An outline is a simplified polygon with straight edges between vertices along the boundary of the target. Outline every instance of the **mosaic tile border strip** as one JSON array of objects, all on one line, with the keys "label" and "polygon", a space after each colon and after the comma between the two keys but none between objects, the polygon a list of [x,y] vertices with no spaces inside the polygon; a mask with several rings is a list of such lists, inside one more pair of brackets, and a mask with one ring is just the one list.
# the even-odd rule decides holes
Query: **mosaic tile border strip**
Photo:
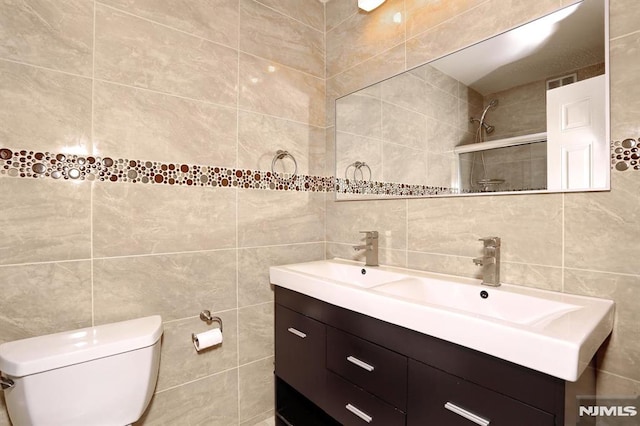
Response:
[{"label": "mosaic tile border strip", "polygon": [[369,181],[353,180],[341,178],[336,178],[335,189],[337,193],[348,194],[371,195],[404,196],[412,196],[417,197],[431,195],[448,195],[457,193],[451,189],[444,187],[437,187],[387,182]]},{"label": "mosaic tile border strip", "polygon": [[265,171],[175,163],[122,159],[113,159],[109,157],[86,156],[23,150],[13,150],[3,147],[0,151],[0,175],[27,178],[47,178],[67,180],[125,182],[148,184],[160,184],[181,186],[224,187],[251,189],[327,192],[334,192],[334,177],[303,175],[277,175],[269,171]]},{"label": "mosaic tile border strip", "polygon": [[624,171],[629,169],[640,170],[640,139],[627,138],[621,141],[613,141],[611,144],[611,168],[618,171]]},{"label": "mosaic tile border strip", "polygon": [[[451,195],[461,192],[450,188],[387,182],[361,181],[324,176],[275,174],[270,171],[253,170],[179,163],[122,159],[113,159],[109,157],[89,156],[0,148],[0,175],[27,178],[47,178],[69,180],[103,181],[209,187],[228,187],[233,188],[296,191],[331,192],[346,194],[405,196]],[[611,141],[611,168],[617,171],[640,170],[640,139],[627,138],[621,141]]]}]

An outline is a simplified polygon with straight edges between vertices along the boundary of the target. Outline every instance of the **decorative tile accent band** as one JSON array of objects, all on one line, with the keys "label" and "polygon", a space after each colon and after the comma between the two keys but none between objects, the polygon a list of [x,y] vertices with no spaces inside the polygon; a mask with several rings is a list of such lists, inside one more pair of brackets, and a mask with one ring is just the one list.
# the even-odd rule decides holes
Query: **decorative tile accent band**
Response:
[{"label": "decorative tile accent band", "polygon": [[410,196],[445,195],[457,193],[451,189],[444,187],[434,187],[422,185],[385,182],[369,181],[355,180],[351,179],[337,178],[336,180],[335,191],[338,193],[350,194],[373,195],[404,196]]},{"label": "decorative tile accent band", "polygon": [[334,177],[302,175],[278,175],[271,172],[221,167],[122,159],[113,159],[109,157],[80,156],[76,155],[21,150],[15,151],[3,147],[0,151],[0,175],[29,178],[51,178],[55,179],[123,182],[211,187],[238,187],[248,189],[260,189],[302,191],[329,192],[334,190]]},{"label": "decorative tile accent band", "polygon": [[[270,171],[266,171],[151,161],[106,158],[68,154],[21,150],[2,148],[0,152],[0,175],[28,178],[43,178],[141,183],[211,187],[237,187],[247,189],[285,190],[296,191],[333,192],[347,194],[407,196],[448,195],[460,192],[452,188],[397,183],[353,180],[324,176],[276,174]],[[611,168],[622,172],[628,169],[640,170],[640,139],[627,138],[621,141],[611,141]]]},{"label": "decorative tile accent band", "polygon": [[624,171],[631,168],[635,170],[640,170],[640,138],[636,139],[628,138],[621,141],[615,141],[611,143],[611,159],[612,169],[620,171]]}]

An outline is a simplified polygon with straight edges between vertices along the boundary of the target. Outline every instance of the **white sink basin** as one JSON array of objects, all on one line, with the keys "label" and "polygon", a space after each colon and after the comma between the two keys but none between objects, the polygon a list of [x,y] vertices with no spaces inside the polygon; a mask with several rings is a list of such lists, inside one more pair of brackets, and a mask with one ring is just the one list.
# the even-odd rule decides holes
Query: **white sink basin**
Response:
[{"label": "white sink basin", "polygon": [[325,279],[366,288],[407,278],[404,274],[400,273],[383,270],[378,268],[364,267],[336,260],[331,262],[312,262],[288,265],[288,269],[313,276]]},{"label": "white sink basin", "polygon": [[576,381],[613,328],[614,303],[609,300],[573,295],[506,284],[496,288],[481,285],[479,280],[393,267],[366,267],[357,262],[336,259],[331,260],[270,267],[270,278],[272,283],[356,312],[483,352],[565,380]]},{"label": "white sink basin", "polygon": [[532,325],[544,320],[548,320],[555,317],[580,308],[580,306],[532,296],[503,291],[495,291],[491,288],[479,288],[477,284],[470,284],[452,283],[430,278],[409,278],[378,286],[373,290],[419,303],[433,305],[439,305],[445,308],[460,310],[471,314],[484,316],[513,323],[520,324]]}]

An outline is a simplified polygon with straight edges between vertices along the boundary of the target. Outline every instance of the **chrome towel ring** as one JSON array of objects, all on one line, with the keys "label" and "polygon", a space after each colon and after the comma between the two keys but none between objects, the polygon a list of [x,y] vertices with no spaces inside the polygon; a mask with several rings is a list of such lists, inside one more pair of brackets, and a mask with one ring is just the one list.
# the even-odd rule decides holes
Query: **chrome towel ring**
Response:
[{"label": "chrome towel ring", "polygon": [[[353,166],[353,172],[352,176],[354,181],[361,181],[363,182],[367,180],[371,181],[372,175],[371,168],[365,162],[357,161],[346,167],[345,173],[345,179],[349,180],[349,171]],[[363,169],[366,169],[368,173],[368,179],[365,179]],[[358,179],[358,173],[359,172],[360,178]]]},{"label": "chrome towel ring", "polygon": [[297,174],[298,167],[297,162],[293,155],[288,152],[289,151],[283,150],[278,150],[272,161],[271,168],[272,173],[275,175],[278,173],[275,170],[275,165],[278,160],[282,160],[287,157],[291,158],[291,159],[294,163],[294,171],[292,175],[293,176]]}]

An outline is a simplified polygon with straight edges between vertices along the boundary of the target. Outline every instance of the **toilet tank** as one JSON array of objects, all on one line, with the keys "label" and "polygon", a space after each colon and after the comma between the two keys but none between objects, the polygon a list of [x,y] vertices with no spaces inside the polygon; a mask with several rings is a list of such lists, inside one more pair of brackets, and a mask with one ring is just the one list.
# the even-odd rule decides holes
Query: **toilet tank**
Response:
[{"label": "toilet tank", "polygon": [[133,423],[141,417],[150,401],[156,385],[160,359],[161,336],[163,331],[160,315],[131,320],[9,342],[0,345],[0,373],[14,382],[14,386],[4,391],[8,413],[14,426],[29,425],[90,425],[95,424],[121,426]]}]

